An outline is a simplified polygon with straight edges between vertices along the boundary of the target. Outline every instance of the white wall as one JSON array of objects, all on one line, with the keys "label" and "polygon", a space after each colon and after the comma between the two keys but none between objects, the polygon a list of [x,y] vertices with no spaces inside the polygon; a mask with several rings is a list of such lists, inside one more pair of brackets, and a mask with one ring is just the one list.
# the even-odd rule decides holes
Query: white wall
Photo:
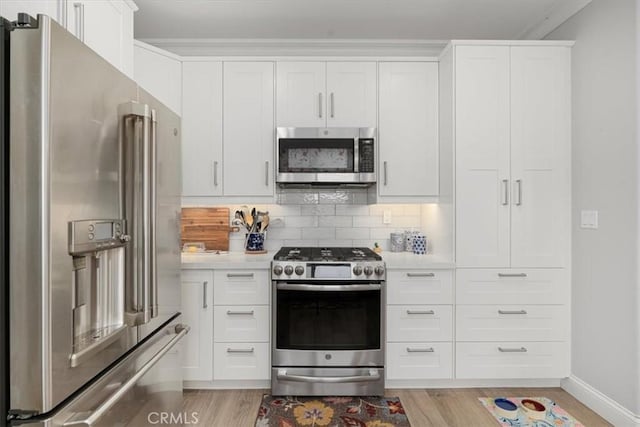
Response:
[{"label": "white wall", "polygon": [[[573,145],[572,153],[573,173],[573,216],[572,371],[573,375],[635,414],[640,414],[638,294],[638,171],[636,75],[636,0],[595,0],[546,38],[576,40],[573,55]],[[599,230],[579,229],[581,209],[599,210]]]}]

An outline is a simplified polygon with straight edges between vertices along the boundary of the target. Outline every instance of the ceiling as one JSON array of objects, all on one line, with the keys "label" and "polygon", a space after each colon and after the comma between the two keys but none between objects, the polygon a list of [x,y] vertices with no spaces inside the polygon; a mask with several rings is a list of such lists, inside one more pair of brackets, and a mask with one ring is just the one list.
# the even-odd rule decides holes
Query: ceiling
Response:
[{"label": "ceiling", "polygon": [[488,39],[514,39],[527,38],[536,27],[552,24],[560,19],[556,26],[592,0],[135,0],[139,8],[135,15],[135,37],[142,40],[167,39],[364,39],[411,40]]}]

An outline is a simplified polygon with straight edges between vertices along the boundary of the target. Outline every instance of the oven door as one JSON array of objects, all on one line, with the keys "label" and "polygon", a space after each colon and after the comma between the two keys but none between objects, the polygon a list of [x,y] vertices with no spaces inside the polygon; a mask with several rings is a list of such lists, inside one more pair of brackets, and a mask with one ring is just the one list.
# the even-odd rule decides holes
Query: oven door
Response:
[{"label": "oven door", "polygon": [[297,282],[274,282],[273,293],[273,347],[272,362],[273,366],[328,366],[380,367],[384,365],[384,288],[381,282],[361,283]]}]

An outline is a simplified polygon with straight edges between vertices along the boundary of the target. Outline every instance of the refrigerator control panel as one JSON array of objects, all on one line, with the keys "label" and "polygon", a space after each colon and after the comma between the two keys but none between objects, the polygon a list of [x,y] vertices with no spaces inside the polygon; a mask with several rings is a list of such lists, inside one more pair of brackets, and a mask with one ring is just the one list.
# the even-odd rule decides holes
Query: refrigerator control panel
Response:
[{"label": "refrigerator control panel", "polygon": [[75,254],[98,251],[115,248],[125,245],[129,241],[129,237],[126,233],[125,224],[125,220],[117,219],[119,220],[106,219],[104,220],[90,220],[72,221],[68,223],[69,231],[69,254]]}]

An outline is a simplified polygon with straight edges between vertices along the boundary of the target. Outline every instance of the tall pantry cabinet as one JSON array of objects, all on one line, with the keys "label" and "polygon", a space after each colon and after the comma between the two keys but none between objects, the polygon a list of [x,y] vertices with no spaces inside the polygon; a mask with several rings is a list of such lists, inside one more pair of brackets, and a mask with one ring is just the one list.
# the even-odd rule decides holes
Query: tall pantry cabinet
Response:
[{"label": "tall pantry cabinet", "polygon": [[468,379],[497,378],[560,378],[568,375],[571,211],[570,183],[571,123],[570,117],[571,87],[570,67],[571,42],[454,42],[443,53],[440,64],[440,91],[443,138],[451,138],[455,147],[456,356],[456,377]]}]

